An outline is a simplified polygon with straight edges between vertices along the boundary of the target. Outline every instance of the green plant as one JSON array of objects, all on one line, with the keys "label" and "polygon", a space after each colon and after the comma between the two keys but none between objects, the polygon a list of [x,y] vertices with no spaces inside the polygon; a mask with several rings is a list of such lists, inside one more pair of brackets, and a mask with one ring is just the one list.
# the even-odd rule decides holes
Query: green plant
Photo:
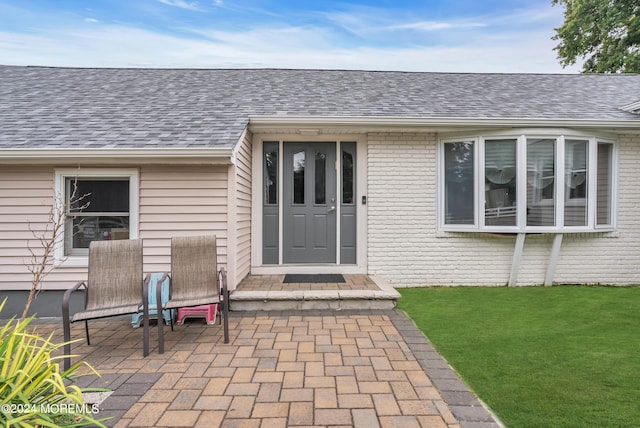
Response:
[{"label": "green plant", "polygon": [[[52,334],[46,338],[41,337],[28,328],[34,316],[15,322],[15,316],[0,328],[0,424],[5,427],[70,427],[91,425],[104,427],[100,420],[95,419],[92,412],[97,410],[94,406],[84,405],[82,393],[97,389],[82,389],[72,383],[80,366],[87,366],[93,373],[98,374],[90,365],[80,362],[62,373],[58,362],[62,357],[51,356],[65,344],[52,343]],[[6,299],[0,305],[1,312],[5,304]]]}]

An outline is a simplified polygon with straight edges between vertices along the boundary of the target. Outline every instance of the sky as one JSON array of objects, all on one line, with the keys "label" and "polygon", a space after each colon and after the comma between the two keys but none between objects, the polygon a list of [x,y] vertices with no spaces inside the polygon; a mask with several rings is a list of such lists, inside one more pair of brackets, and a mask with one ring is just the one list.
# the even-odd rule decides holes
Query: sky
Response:
[{"label": "sky", "polygon": [[563,21],[563,7],[551,5],[551,0],[322,0],[0,0],[0,64],[77,67],[190,68],[274,68],[383,70],[437,72],[558,73],[578,73],[580,65],[564,68],[560,65],[554,48],[558,43],[551,39]]}]

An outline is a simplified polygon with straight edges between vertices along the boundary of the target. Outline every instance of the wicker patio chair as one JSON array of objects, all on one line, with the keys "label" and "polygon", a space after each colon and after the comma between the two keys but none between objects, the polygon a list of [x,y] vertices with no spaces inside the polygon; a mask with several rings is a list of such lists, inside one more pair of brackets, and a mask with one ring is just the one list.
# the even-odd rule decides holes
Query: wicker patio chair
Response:
[{"label": "wicker patio chair", "polygon": [[[223,268],[217,269],[217,260],[216,237],[212,235],[207,236],[173,237],[171,243],[171,269],[170,280],[170,296],[168,301],[163,304],[161,298],[159,288],[157,288],[157,309],[159,314],[164,309],[173,309],[211,304],[220,304],[222,309],[222,319],[224,334],[224,343],[229,343],[228,321],[229,301],[226,273]],[[158,322],[159,354],[164,353],[163,322]],[[173,331],[173,322],[170,327]]]},{"label": "wicker patio chair", "polygon": [[[65,292],[62,306],[64,341],[64,367],[66,371],[69,367],[71,346],[70,323],[84,320],[87,342],[90,346],[88,320],[115,316],[136,313],[142,308],[144,313],[143,330],[143,356],[148,355],[148,284],[148,278],[143,281],[143,249],[142,240],[114,240],[110,241],[94,241],[89,244],[88,280],[80,282]],[[85,288],[85,309],[70,316],[69,307],[71,293],[81,288]]]}]

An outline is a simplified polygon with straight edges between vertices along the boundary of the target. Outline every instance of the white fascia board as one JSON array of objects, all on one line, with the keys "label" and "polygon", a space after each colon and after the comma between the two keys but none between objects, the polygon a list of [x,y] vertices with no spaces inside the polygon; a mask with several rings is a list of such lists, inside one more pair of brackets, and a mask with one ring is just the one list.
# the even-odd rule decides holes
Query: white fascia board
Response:
[{"label": "white fascia board", "polygon": [[249,124],[256,127],[299,126],[303,127],[324,126],[366,127],[370,129],[381,127],[427,128],[433,127],[565,127],[620,129],[640,130],[640,120],[617,120],[605,119],[601,120],[579,119],[558,119],[502,118],[481,118],[435,117],[431,118],[417,117],[399,117],[375,116],[353,117],[323,116],[256,116],[249,117]]},{"label": "white fascia board", "polygon": [[108,148],[85,149],[65,148],[61,149],[43,148],[30,148],[28,149],[0,149],[0,163],[31,163],[42,164],[46,163],[67,164],[75,164],[79,162],[85,162],[107,164],[112,163],[163,164],[231,164],[233,148],[156,148],[152,149],[132,148],[106,149]]}]

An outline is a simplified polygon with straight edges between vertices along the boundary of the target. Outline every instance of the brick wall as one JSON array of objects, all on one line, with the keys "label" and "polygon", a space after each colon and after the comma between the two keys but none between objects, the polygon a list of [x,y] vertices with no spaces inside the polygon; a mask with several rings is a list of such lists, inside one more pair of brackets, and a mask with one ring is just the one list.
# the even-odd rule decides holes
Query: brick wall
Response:
[{"label": "brick wall", "polygon": [[[370,274],[382,276],[395,286],[462,285],[504,285],[508,282],[516,237],[479,233],[450,233],[437,231],[437,135],[424,133],[373,133],[368,135],[368,269]],[[554,279],[558,283],[585,283],[630,284],[640,283],[640,168],[640,135],[620,136],[619,170],[618,231],[611,233],[565,234]],[[540,284],[544,282],[553,239],[553,235],[527,235],[518,278],[518,285]]]}]

